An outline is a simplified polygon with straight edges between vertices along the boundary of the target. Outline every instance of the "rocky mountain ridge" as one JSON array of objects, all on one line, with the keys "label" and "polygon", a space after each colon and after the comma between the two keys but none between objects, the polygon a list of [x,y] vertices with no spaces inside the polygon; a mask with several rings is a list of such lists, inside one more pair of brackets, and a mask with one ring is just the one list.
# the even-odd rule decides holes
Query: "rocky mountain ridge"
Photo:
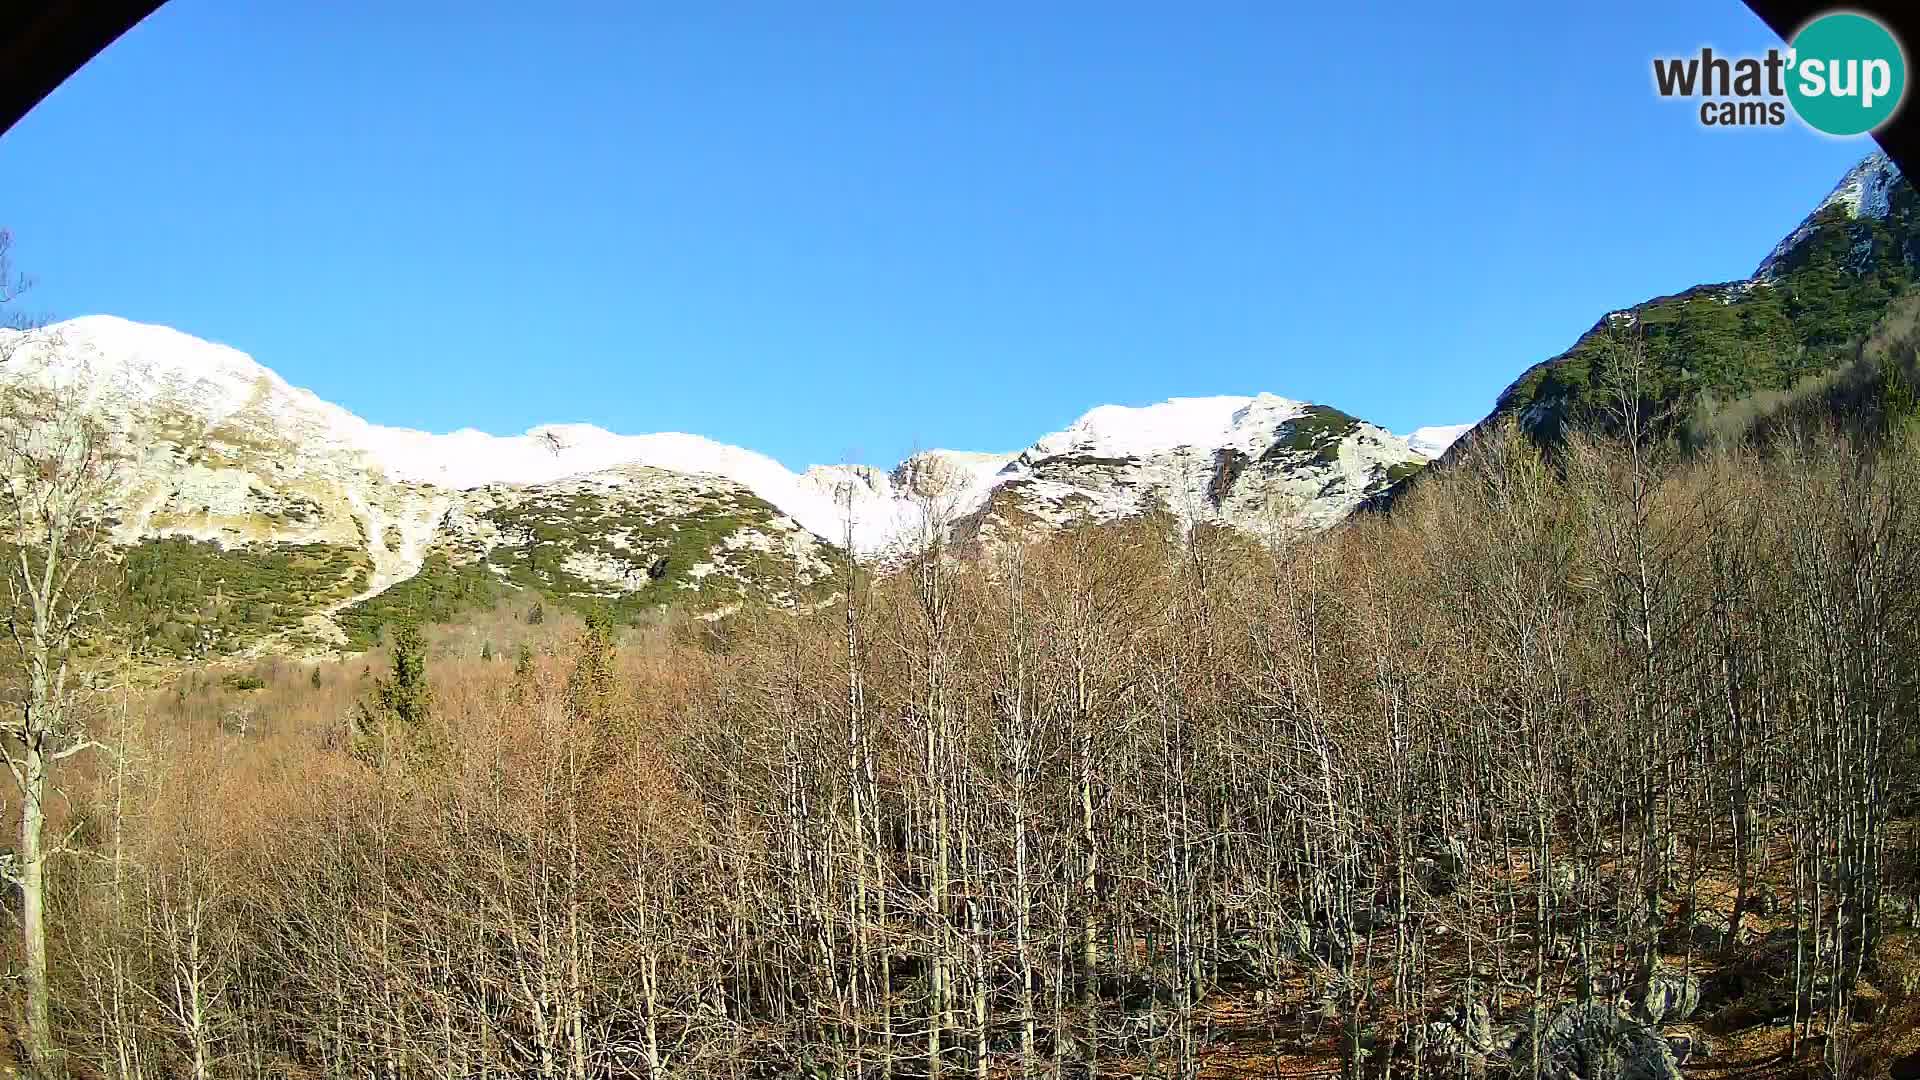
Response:
[{"label": "rocky mountain ridge", "polygon": [[[286,381],[242,352],[167,328],[96,315],[9,337],[2,381],[74,387],[123,440],[130,459],[115,540],[128,551],[166,541],[164,577],[210,582],[216,608],[154,578],[150,630],[171,652],[214,653],[282,639],[317,648],[365,645],[364,628],[397,596],[519,588],[573,602],[607,602],[631,615],[673,604],[716,615],[752,599],[790,606],[829,595],[843,545],[881,563],[924,545],[935,529],[970,544],[994,544],[1072,525],[1166,511],[1185,526],[1204,521],[1256,531],[1321,529],[1424,462],[1449,429],[1422,429],[1423,447],[1337,410],[1272,396],[1177,399],[1146,407],[1103,406],[1015,454],[927,450],[888,470],[860,465],[816,466],[797,475],[767,456],[686,433],[621,436],[588,424],[546,425],[509,438],[468,430],[442,435],[375,425]],[[310,573],[290,592],[276,588],[294,551]]]}]

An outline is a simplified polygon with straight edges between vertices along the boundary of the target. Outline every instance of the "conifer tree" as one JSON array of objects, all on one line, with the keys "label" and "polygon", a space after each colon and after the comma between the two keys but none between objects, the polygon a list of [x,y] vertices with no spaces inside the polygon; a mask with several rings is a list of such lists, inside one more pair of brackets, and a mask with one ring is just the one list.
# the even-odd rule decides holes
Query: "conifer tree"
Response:
[{"label": "conifer tree", "polygon": [[603,723],[610,719],[614,682],[615,646],[615,625],[611,612],[604,608],[596,608],[586,616],[586,625],[576,643],[578,658],[568,681],[567,700],[569,712],[578,723]]},{"label": "conifer tree", "polygon": [[429,717],[432,705],[432,695],[426,672],[426,650],[420,628],[416,623],[407,623],[399,627],[394,633],[392,671],[390,676],[377,682],[376,696],[382,711],[411,729],[419,729]]},{"label": "conifer tree", "polygon": [[406,623],[395,629],[392,636],[392,668],[389,675],[376,678],[371,698],[360,705],[353,735],[353,751],[371,764],[386,765],[392,761],[395,750],[410,754],[425,749],[426,725],[432,711],[432,693],[427,674],[425,641],[417,624]]}]

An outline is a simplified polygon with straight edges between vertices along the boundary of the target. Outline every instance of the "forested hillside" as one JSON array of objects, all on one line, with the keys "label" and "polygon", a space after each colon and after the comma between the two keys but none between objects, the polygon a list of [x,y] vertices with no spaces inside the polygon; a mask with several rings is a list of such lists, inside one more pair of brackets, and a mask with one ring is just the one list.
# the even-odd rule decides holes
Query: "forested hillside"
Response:
[{"label": "forested hillside", "polygon": [[1606,425],[1615,413],[1610,372],[1619,364],[1618,340],[1629,335],[1645,343],[1639,390],[1645,407],[1671,433],[1694,437],[1713,430],[1716,416],[1727,404],[1759,394],[1785,394],[1850,360],[1859,341],[1882,319],[1892,301],[1910,291],[1920,267],[1920,196],[1884,154],[1874,153],[1860,163],[1802,225],[1780,243],[1752,278],[1736,282],[1702,285],[1673,296],[1657,298],[1604,316],[1565,353],[1530,368],[1502,393],[1481,431],[1514,421],[1542,442],[1555,441],[1566,428]]},{"label": "forested hillside", "polygon": [[1308,542],[1267,548],[1223,529],[1178,534],[1149,523],[1079,529],[975,563],[928,555],[821,610],[618,636],[608,620],[528,622],[520,609],[345,666],[270,664],[228,685],[191,673],[159,698],[108,695],[94,704],[109,744],[55,815],[77,857],[61,863],[50,909],[57,1034],[77,1068],[112,1076],[1480,1076],[1618,1077],[1907,1075],[1920,1022],[1920,762],[1915,731],[1920,449],[1910,423],[1879,444],[1830,431],[1679,457],[1669,445],[1570,435],[1553,463],[1525,439],[1489,439],[1395,509]]}]

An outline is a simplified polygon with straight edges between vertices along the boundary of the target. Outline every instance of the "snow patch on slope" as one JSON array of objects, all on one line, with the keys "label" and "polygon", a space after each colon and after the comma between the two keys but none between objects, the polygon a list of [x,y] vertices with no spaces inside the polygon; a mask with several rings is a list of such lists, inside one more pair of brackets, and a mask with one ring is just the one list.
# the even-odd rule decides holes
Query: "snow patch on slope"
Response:
[{"label": "snow patch on slope", "polygon": [[1473,423],[1426,426],[1416,429],[1405,438],[1411,450],[1431,458],[1437,458],[1462,436],[1474,427]]},{"label": "snow patch on slope", "polygon": [[1270,394],[1254,396],[1226,396],[1177,398],[1141,407],[1106,405],[1091,410],[1066,429],[1037,440],[1028,455],[1042,457],[1073,453],[1107,457],[1146,457],[1183,448],[1210,449],[1236,445],[1250,434],[1267,433],[1306,411],[1306,404]]}]

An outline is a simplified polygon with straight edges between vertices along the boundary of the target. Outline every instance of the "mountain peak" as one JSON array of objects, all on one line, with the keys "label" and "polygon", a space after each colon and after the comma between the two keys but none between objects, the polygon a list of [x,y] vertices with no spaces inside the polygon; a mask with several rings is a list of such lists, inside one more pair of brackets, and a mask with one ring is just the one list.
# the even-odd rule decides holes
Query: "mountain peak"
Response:
[{"label": "mountain peak", "polygon": [[278,378],[243,352],[163,325],[138,322],[113,315],[97,314],[68,319],[32,330],[0,330],[0,334],[18,341],[42,343],[49,347],[31,349],[40,362],[59,369],[98,368],[96,374],[109,375],[123,367],[249,383],[262,377]]},{"label": "mountain peak", "polygon": [[1810,375],[1828,372],[1855,357],[1855,347],[1887,313],[1890,296],[1910,291],[1920,267],[1920,202],[1896,163],[1877,149],[1853,165],[1748,279],[1699,285],[1607,313],[1563,352],[1529,367],[1500,394],[1491,413],[1448,454],[1510,421],[1538,440],[1557,440],[1570,424],[1607,426],[1614,406],[1606,378],[1621,331],[1629,328],[1653,365],[1658,407],[1674,426],[1712,419],[1717,411],[1739,416],[1727,404],[1787,392]]},{"label": "mountain peak", "polygon": [[1752,277],[1758,279],[1770,279],[1776,276],[1791,252],[1813,233],[1820,218],[1834,208],[1838,208],[1850,219],[1885,219],[1891,213],[1891,196],[1903,179],[1900,169],[1883,150],[1877,149],[1867,155],[1843,176],[1833,189],[1795,229],[1780,241],[1760,264]]}]

